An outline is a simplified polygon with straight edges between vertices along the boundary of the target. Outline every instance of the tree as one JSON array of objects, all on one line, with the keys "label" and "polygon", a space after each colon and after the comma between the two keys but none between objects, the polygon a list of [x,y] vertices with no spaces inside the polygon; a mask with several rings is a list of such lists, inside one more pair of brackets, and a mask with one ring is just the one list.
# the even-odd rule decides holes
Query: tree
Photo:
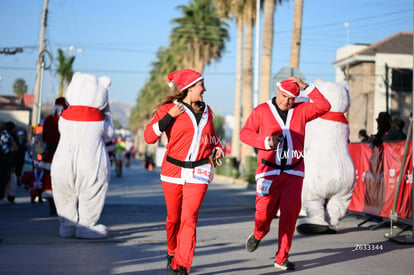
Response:
[{"label": "tree", "polygon": [[152,115],[154,104],[171,92],[168,86],[167,75],[173,71],[189,67],[202,73],[206,64],[210,64],[212,60],[219,60],[225,48],[225,41],[228,40],[228,33],[227,26],[223,20],[217,15],[217,10],[212,4],[210,0],[195,0],[187,6],[179,6],[178,8],[182,10],[183,16],[172,20],[172,23],[176,25],[171,34],[170,39],[170,46],[161,48],[157,53],[157,59],[152,65],[149,79],[139,93],[136,104],[132,110],[129,122],[130,129],[136,131],[145,124]]},{"label": "tree", "polygon": [[120,129],[124,128],[122,124],[119,120],[115,119],[113,119],[113,124],[115,129]]},{"label": "tree", "polygon": [[58,49],[58,62],[59,62],[57,71],[59,75],[59,97],[61,97],[64,95],[64,91],[70,82],[72,78],[73,74],[73,68],[72,70],[73,63],[75,59],[75,56],[66,57],[62,49]]},{"label": "tree", "polygon": [[13,85],[13,90],[14,94],[18,97],[22,97],[23,95],[27,93],[28,87],[24,79],[20,78],[16,79]]},{"label": "tree", "polygon": [[272,64],[273,41],[274,33],[274,16],[277,3],[282,4],[283,0],[263,0],[264,8],[264,21],[263,26],[262,49],[261,66],[260,99],[259,103],[264,102],[270,98],[272,85],[271,86],[272,74],[272,70],[271,72]]},{"label": "tree", "polygon": [[213,118],[214,127],[216,135],[220,138],[220,141],[224,138],[225,132],[224,126],[225,122],[225,117],[220,115],[215,115]]},{"label": "tree", "polygon": [[173,19],[172,23],[176,25],[171,34],[171,43],[172,47],[185,46],[181,54],[183,58],[184,66],[191,68],[201,73],[203,72],[205,65],[210,64],[212,60],[219,61],[225,48],[225,42],[229,37],[226,23],[218,15],[215,7],[210,0],[193,0],[188,6],[182,5],[178,7],[183,13],[182,17]]},{"label": "tree", "polygon": [[[253,108],[253,41],[253,29],[255,20],[256,10],[256,0],[245,0],[244,13],[243,21],[245,30],[245,34],[244,36],[245,40],[243,52],[244,53],[243,62],[243,101],[242,124],[245,123]],[[241,164],[245,165],[246,158],[253,155],[253,148],[243,143],[241,147]]]},{"label": "tree", "polygon": [[238,159],[240,158],[240,145],[241,145],[238,134],[241,128],[241,118],[242,112],[241,108],[242,102],[242,86],[243,74],[242,70],[243,50],[243,20],[244,8],[245,0],[215,0],[219,11],[221,15],[225,18],[233,18],[236,20],[237,32],[236,69],[236,73],[234,109],[234,120],[232,140],[232,155]]}]

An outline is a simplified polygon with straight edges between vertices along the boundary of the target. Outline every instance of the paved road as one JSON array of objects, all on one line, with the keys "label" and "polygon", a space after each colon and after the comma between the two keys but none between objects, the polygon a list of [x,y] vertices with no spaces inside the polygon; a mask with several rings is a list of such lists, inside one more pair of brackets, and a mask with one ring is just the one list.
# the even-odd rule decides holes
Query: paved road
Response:
[{"label": "paved road", "polygon": [[[48,216],[48,208],[46,204],[31,204],[26,191],[19,187],[16,205],[0,205],[0,236],[3,240],[0,245],[0,274],[165,274],[166,259],[165,220],[165,206],[160,183],[158,170],[146,171],[138,160],[130,168],[125,170],[122,178],[112,177],[105,207],[101,217],[101,222],[110,228],[110,237],[105,240],[92,240],[62,239],[58,237],[58,218]],[[277,219],[273,222],[271,231],[262,242],[260,248],[252,254],[244,250],[244,241],[253,228],[255,190],[244,185],[231,183],[227,179],[216,177],[214,183],[210,186],[201,209],[198,226],[197,246],[191,274],[277,274],[286,272],[276,270],[272,265],[277,243]],[[376,223],[368,222],[359,227],[363,217],[349,216],[342,221],[339,234],[318,236],[306,236],[295,234],[290,260],[296,263],[298,274],[391,274],[412,274],[414,269],[414,245],[392,242],[384,238],[384,234],[390,232],[388,224],[372,231]],[[358,244],[370,245],[370,250],[355,250]]]}]

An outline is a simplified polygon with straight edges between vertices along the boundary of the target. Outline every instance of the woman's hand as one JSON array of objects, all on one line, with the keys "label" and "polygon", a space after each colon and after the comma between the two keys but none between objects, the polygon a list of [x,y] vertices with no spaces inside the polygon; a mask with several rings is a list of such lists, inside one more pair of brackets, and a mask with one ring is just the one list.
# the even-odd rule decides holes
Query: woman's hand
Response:
[{"label": "woman's hand", "polygon": [[169,113],[170,116],[174,118],[178,116],[179,115],[184,112],[184,108],[182,104],[184,104],[179,102],[174,105],[176,106],[174,106],[170,109],[168,113]]},{"label": "woman's hand", "polygon": [[213,151],[213,160],[218,160],[223,158],[224,156],[222,150],[216,149],[216,147]]}]

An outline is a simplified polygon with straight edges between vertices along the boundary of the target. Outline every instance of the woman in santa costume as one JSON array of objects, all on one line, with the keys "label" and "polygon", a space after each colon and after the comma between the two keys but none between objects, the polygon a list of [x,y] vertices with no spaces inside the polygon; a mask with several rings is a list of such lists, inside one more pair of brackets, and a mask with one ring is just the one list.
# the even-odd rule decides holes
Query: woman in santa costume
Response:
[{"label": "woman in santa costume", "polygon": [[[258,149],[256,176],[256,183],[257,184],[255,222],[254,230],[246,240],[246,250],[252,252],[257,249],[261,241],[269,231],[271,222],[280,208],[278,247],[274,262],[275,267],[284,270],[296,269],[294,263],[288,261],[289,254],[296,223],[301,207],[301,195],[304,171],[303,153],[306,123],[320,116],[329,111],[331,107],[329,103],[313,84],[308,85],[298,78],[289,76],[288,80],[279,83],[276,97],[256,107],[249,116],[240,133],[241,141],[253,147]],[[300,88],[304,90],[312,102],[295,103],[295,99],[300,93]]]},{"label": "woman in santa costume", "polygon": [[167,209],[166,231],[167,235],[167,256],[168,260],[167,269],[169,274],[188,274],[192,263],[196,241],[196,226],[198,218],[198,213],[209,184],[213,180],[214,163],[224,157],[224,152],[214,130],[212,110],[203,101],[203,94],[206,90],[204,86],[204,79],[201,74],[190,69],[185,69],[168,74],[169,86],[173,88],[173,83],[177,86],[178,90],[174,95],[166,97],[157,107],[154,117],[146,127],[144,133],[145,142],[152,144],[157,142],[165,131],[168,139],[165,156],[161,168],[161,178]]}]

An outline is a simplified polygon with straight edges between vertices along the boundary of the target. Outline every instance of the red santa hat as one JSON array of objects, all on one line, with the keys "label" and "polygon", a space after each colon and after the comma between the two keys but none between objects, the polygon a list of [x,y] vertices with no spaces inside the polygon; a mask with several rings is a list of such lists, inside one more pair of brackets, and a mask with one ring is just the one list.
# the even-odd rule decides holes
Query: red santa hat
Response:
[{"label": "red santa hat", "polygon": [[175,82],[180,92],[190,87],[199,81],[203,80],[204,78],[201,74],[191,69],[184,69],[182,70],[173,72],[168,75],[169,85],[172,88]]},{"label": "red santa hat", "polygon": [[290,97],[298,97],[300,93],[300,89],[297,83],[294,82],[290,80],[285,80],[278,83],[277,82],[278,90],[281,92]]}]

